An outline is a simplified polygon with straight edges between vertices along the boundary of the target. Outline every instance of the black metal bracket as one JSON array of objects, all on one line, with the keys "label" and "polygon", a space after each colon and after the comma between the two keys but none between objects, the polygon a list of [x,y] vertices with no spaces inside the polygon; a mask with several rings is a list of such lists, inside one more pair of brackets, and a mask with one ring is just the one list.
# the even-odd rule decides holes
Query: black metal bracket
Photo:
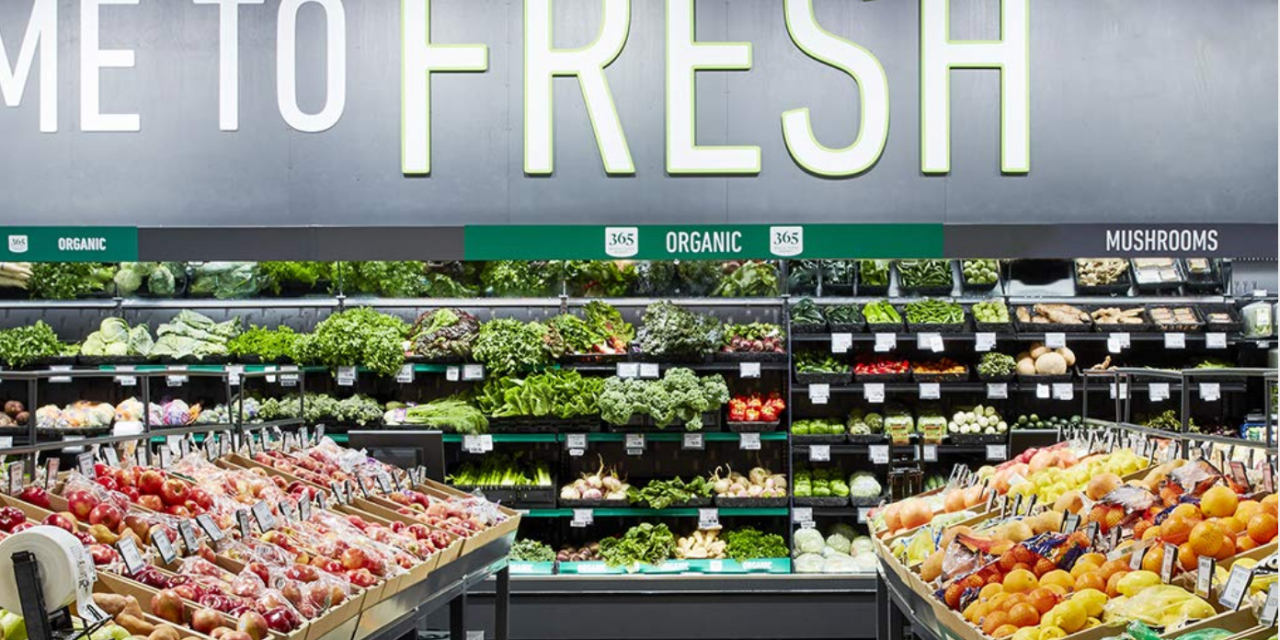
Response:
[{"label": "black metal bracket", "polygon": [[74,629],[70,612],[66,606],[49,613],[44,597],[39,565],[32,552],[18,551],[11,556],[17,589],[29,640],[76,640],[80,638],[86,638],[104,624],[105,620],[92,623],[86,620],[84,629]]}]

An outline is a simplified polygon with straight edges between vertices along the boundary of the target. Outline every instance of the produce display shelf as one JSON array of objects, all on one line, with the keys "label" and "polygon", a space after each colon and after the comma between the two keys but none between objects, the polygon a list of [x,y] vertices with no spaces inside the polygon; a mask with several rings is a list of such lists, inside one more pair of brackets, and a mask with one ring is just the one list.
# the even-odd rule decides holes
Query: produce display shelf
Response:
[{"label": "produce display shelf", "polygon": [[[987,388],[986,383],[976,382],[938,382],[939,388],[942,392],[965,393],[971,393],[986,392]],[[886,393],[919,393],[921,383],[878,383],[883,385]],[[864,392],[868,383],[850,383],[852,384],[830,385],[828,390],[832,393],[860,393]],[[791,386],[792,394],[808,394],[811,384],[793,383]],[[1009,382],[1011,391],[1016,384]]]},{"label": "produce display shelf", "polygon": [[[741,364],[755,362],[759,364],[762,371],[790,371],[790,364],[784,360],[771,362],[760,360],[753,360],[744,356],[741,362],[707,362],[685,363],[678,362],[658,363],[660,372],[676,368],[685,368],[700,372],[740,372]],[[584,372],[616,372],[618,362],[602,363],[562,364],[563,369],[572,369]],[[639,362],[639,360],[626,360],[626,362]]]},{"label": "produce display shelf", "polygon": [[[151,443],[156,444],[166,442],[168,436],[173,434],[152,432]],[[336,443],[341,444],[345,444],[349,442],[349,436],[346,434],[326,434]],[[193,434],[193,439],[197,444],[202,443],[206,438],[206,434]]]},{"label": "produce display shelf", "polygon": [[[530,434],[512,433],[494,433],[489,435],[494,443],[552,443],[557,442],[558,438],[557,434],[551,433],[534,433]],[[462,434],[452,433],[442,435],[443,442],[447,444],[458,444],[463,442],[466,436]]]},{"label": "produce display shelf", "polygon": [[[637,508],[601,508],[591,510],[594,517],[618,517],[622,518],[641,517],[700,517],[700,508],[679,508],[659,509]],[[787,517],[790,512],[787,507],[768,508],[732,507],[730,508],[716,508],[720,517]],[[525,517],[538,518],[573,518],[575,509],[529,509],[522,512]]]},{"label": "produce display shelf", "polygon": [[[686,431],[661,433],[645,432],[639,434],[645,436],[646,442],[682,442]],[[741,434],[733,432],[700,432],[705,442],[736,442],[741,440]],[[628,434],[612,432],[608,433],[592,433],[584,434],[589,442],[623,442]],[[787,441],[787,433],[783,431],[758,433],[761,441]],[[569,434],[559,434],[559,441],[566,442]]]}]

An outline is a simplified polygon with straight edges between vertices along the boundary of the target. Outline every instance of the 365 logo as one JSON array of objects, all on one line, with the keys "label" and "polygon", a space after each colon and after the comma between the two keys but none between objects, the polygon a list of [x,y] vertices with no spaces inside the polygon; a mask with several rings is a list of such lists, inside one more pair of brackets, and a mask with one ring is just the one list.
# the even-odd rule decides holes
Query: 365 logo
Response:
[{"label": "365 logo", "polygon": [[800,226],[792,226],[778,227],[770,227],[770,250],[773,255],[781,257],[793,257],[802,254],[804,250],[804,229]]},{"label": "365 logo", "polygon": [[637,227],[606,227],[605,232],[605,250],[607,255],[617,258],[635,257],[639,251],[639,236]]},{"label": "365 logo", "polygon": [[27,235],[10,235],[8,238],[8,249],[11,253],[20,254],[27,253],[30,247],[29,239]]}]

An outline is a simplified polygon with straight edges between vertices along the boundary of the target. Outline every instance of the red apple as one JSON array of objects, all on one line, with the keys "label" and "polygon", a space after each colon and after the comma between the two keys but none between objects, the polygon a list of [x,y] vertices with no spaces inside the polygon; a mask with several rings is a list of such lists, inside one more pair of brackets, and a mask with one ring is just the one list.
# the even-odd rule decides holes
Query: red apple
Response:
[{"label": "red apple", "polygon": [[36,525],[29,521],[16,525],[15,525],[10,533],[15,534],[35,527]]},{"label": "red apple", "polygon": [[48,494],[44,488],[33,485],[28,485],[22,489],[18,497],[22,500],[29,503],[42,508],[47,509],[51,509],[50,501]]},{"label": "red apple", "polygon": [[189,488],[188,495],[189,499],[194,501],[203,509],[208,509],[212,506],[213,502],[211,494],[203,488],[197,487]]},{"label": "red apple", "polygon": [[15,527],[26,522],[27,519],[25,513],[16,507],[5,506],[0,508],[0,531],[8,532],[12,532]]},{"label": "red apple", "polygon": [[131,502],[136,503],[139,501],[140,495],[138,489],[132,486],[125,486],[120,488],[120,492],[126,495]]},{"label": "red apple", "polygon": [[90,492],[83,490],[69,492],[65,497],[70,511],[79,520],[87,520],[90,513],[99,503],[99,500]]},{"label": "red apple", "polygon": [[366,567],[369,559],[368,555],[363,549],[357,548],[348,548],[341,554],[340,561],[344,568],[351,571]]},{"label": "red apple", "polygon": [[123,515],[120,509],[113,504],[107,503],[100,503],[93,508],[88,515],[89,525],[96,525],[101,524],[114,532],[118,530],[121,524]]},{"label": "red apple", "polygon": [[184,506],[178,505],[171,505],[166,508],[165,512],[173,516],[181,518],[190,518],[192,515],[190,511]]},{"label": "red apple", "polygon": [[264,616],[256,611],[246,611],[240,615],[236,630],[245,634],[252,640],[262,640],[269,634],[268,624]]},{"label": "red apple", "polygon": [[184,504],[188,497],[188,487],[183,481],[175,479],[169,479],[163,483],[160,491],[160,495],[165,504],[171,506]]},{"label": "red apple", "polygon": [[48,515],[42,522],[43,525],[54,526],[65,530],[71,533],[75,533],[76,529],[75,518],[69,513],[63,512]]},{"label": "red apple", "polygon": [[346,574],[349,582],[356,586],[364,588],[369,588],[377,583],[377,579],[368,569],[361,569],[350,571]]},{"label": "red apple", "polygon": [[87,549],[96,567],[109,564],[114,562],[118,559],[118,555],[116,551],[108,546],[101,544],[88,545]]},{"label": "red apple", "polygon": [[148,494],[140,496],[138,503],[141,507],[158,512],[163,512],[165,508],[163,501],[159,495]]},{"label": "red apple", "polygon": [[113,477],[109,476],[100,476],[94,479],[96,483],[103,487],[113,491],[118,490],[119,486]]},{"label": "red apple", "polygon": [[142,494],[159,496],[165,481],[163,476],[158,470],[152,469],[148,469],[143,471],[137,481],[136,485]]},{"label": "red apple", "polygon": [[307,583],[313,582],[320,579],[316,568],[312,566],[301,564],[293,564],[285,571],[285,577],[291,580]]}]

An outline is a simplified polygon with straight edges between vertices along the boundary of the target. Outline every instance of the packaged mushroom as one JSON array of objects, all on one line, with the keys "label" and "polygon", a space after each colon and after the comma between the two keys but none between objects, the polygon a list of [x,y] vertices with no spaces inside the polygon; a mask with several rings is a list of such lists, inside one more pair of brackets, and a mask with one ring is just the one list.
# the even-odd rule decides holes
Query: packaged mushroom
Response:
[{"label": "packaged mushroom", "polygon": [[1076,266],[1077,283],[1086,286],[1100,286],[1116,284],[1123,281],[1129,269],[1129,262],[1124,259],[1105,258],[1103,259],[1076,259]]},{"label": "packaged mushroom", "polygon": [[1134,328],[1138,328],[1146,324],[1143,307],[1124,308],[1116,307],[1103,307],[1093,310],[1090,314],[1095,324],[1100,327],[1107,326],[1117,326],[1121,325]]},{"label": "packaged mushroom", "polygon": [[1199,329],[1202,324],[1194,308],[1185,306],[1179,307],[1153,307],[1148,310],[1148,315],[1154,327],[1159,331],[1179,332],[1194,331]]},{"label": "packaged mushroom", "polygon": [[1091,320],[1090,314],[1075,306],[1064,304],[1037,304],[1032,306],[1022,306],[1017,308],[1016,314],[1020,323],[1025,325],[1029,324],[1059,325],[1070,326],[1075,325],[1086,326]]}]

